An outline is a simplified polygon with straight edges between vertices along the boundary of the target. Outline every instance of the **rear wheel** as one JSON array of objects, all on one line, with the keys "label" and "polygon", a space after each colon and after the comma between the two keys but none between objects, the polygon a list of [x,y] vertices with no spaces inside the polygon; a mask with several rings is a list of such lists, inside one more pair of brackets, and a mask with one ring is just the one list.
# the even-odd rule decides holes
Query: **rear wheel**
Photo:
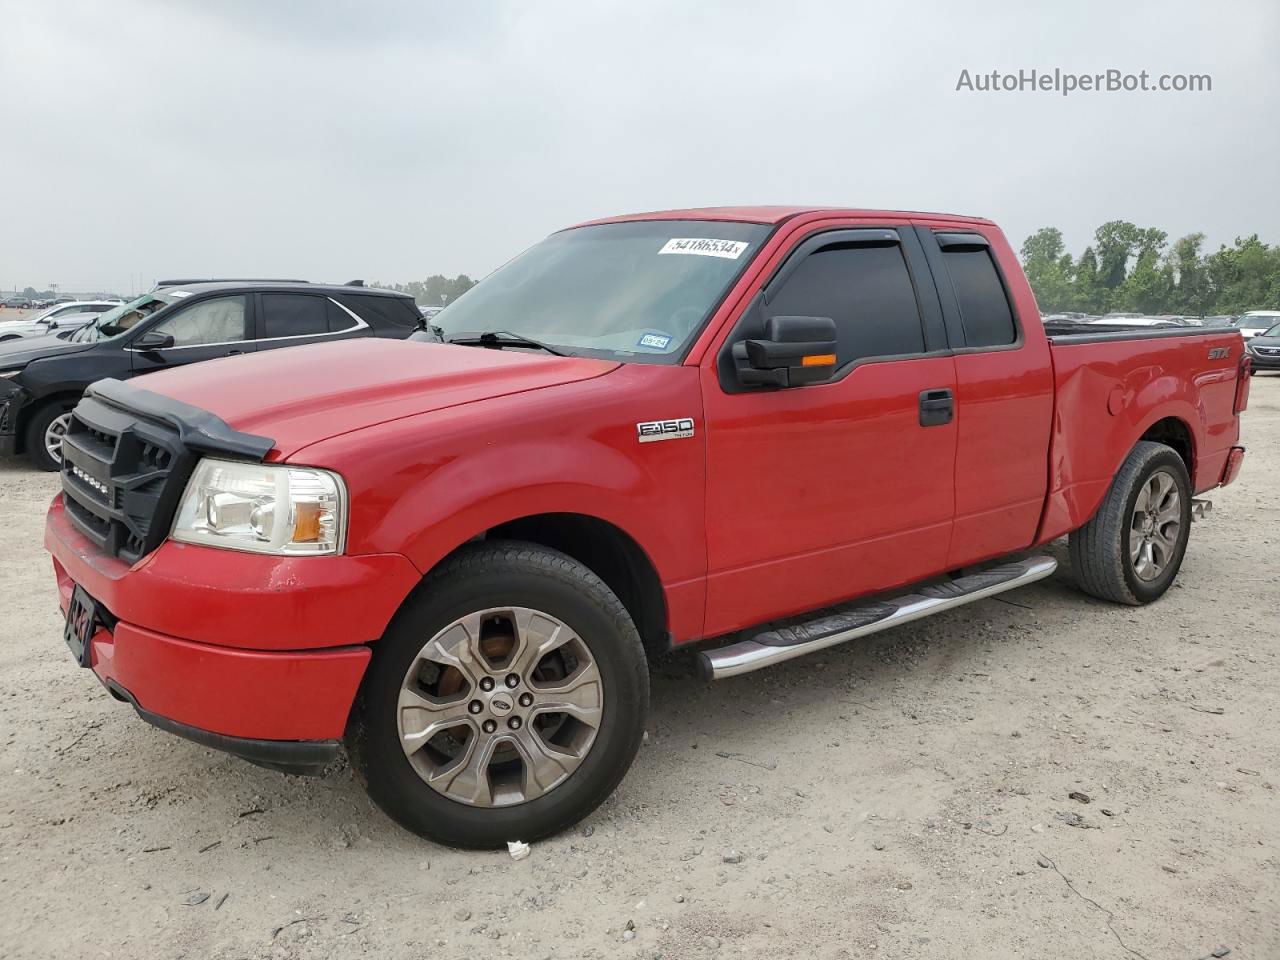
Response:
[{"label": "rear wheel", "polygon": [[1181,457],[1169,446],[1144,440],[1138,443],[1118,472],[1099,509],[1089,523],[1069,536],[1071,562],[1080,588],[1099,598],[1132,605],[1148,604],[1163,595],[1176,577],[1188,544],[1191,520],[1191,488],[1187,469]]},{"label": "rear wheel", "polygon": [[69,424],[75,401],[54,401],[37,410],[29,421],[25,440],[26,450],[33,463],[40,469],[47,471],[61,470],[61,443]]},{"label": "rear wheel", "polygon": [[464,847],[492,847],[513,840],[531,840],[565,829],[597,807],[620,782],[641,743],[648,703],[648,674],[640,639],[623,605],[595,574],[563,554],[532,544],[501,542],[469,546],[430,576],[408,602],[378,645],[358,698],[347,742],[353,765],[375,802],[406,828],[440,842]]}]

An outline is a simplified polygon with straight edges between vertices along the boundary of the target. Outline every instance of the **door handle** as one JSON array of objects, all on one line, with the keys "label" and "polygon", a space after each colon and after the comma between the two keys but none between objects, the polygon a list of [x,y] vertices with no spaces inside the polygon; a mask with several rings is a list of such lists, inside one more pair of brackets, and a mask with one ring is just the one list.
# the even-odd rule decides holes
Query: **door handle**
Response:
[{"label": "door handle", "polygon": [[231,356],[242,355],[244,351],[236,349],[225,352],[224,356]]},{"label": "door handle", "polygon": [[923,427],[942,425],[950,423],[954,415],[954,398],[951,390],[947,388],[936,388],[922,391],[919,396],[919,424]]}]

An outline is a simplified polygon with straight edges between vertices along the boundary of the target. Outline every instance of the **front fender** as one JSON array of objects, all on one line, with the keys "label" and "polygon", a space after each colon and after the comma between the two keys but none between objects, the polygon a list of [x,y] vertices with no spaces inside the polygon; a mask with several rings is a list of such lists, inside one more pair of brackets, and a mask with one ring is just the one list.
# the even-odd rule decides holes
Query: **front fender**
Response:
[{"label": "front fender", "polygon": [[[544,513],[582,514],[608,522],[626,532],[649,556],[667,593],[674,631],[677,617],[689,627],[683,635],[696,635],[701,628],[701,593],[706,571],[705,528],[705,464],[701,400],[694,368],[629,365],[606,377],[472,403],[380,424],[317,443],[294,454],[289,460],[337,469],[345,478],[350,496],[349,553],[401,553],[424,573],[465,542],[504,522]],[[680,417],[695,419],[695,436],[654,443],[638,443],[636,422]]]}]

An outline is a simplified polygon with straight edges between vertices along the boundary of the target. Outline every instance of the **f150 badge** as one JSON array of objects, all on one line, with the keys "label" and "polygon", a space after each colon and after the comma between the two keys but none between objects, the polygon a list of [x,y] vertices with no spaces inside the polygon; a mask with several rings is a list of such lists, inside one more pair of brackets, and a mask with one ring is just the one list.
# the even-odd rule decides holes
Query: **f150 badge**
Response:
[{"label": "f150 badge", "polygon": [[636,424],[639,442],[643,443],[691,437],[694,437],[694,422],[692,418],[678,418],[658,421],[641,422]]}]

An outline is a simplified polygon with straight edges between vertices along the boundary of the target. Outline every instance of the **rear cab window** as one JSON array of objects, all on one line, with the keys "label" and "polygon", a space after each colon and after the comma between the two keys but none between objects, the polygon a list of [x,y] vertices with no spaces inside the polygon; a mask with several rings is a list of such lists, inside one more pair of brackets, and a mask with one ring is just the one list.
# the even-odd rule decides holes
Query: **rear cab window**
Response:
[{"label": "rear cab window", "polygon": [[1014,345],[1019,341],[1018,331],[1006,289],[995,263],[989,246],[979,234],[937,231],[935,235],[941,249],[942,261],[955,294],[965,343],[951,345],[957,348],[990,348]]}]

